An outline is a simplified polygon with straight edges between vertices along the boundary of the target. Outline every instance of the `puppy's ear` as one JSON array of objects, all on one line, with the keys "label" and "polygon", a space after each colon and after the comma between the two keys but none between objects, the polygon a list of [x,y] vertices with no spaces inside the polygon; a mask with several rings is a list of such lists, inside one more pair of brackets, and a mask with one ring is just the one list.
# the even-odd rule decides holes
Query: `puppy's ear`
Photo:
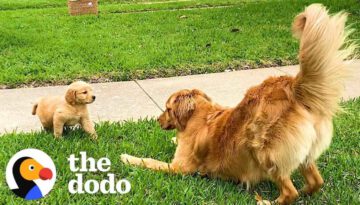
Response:
[{"label": "puppy's ear", "polygon": [[73,89],[68,89],[65,96],[65,99],[69,104],[74,105],[76,101],[76,91]]},{"label": "puppy's ear", "polygon": [[188,120],[189,120],[195,109],[195,104],[192,93],[188,93],[188,94],[179,95],[175,100],[175,102],[177,105],[175,109],[174,108],[174,113],[176,120],[176,125],[179,130],[184,130],[186,126]]},{"label": "puppy's ear", "polygon": [[211,102],[212,101],[210,97],[200,90],[196,89],[193,89],[192,92],[193,95],[199,95],[203,97],[207,100]]}]

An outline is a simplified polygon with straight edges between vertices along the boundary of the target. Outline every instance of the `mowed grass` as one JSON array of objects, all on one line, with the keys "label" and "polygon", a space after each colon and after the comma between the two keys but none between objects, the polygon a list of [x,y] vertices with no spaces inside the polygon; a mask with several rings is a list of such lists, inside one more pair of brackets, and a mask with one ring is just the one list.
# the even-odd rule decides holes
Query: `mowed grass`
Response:
[{"label": "mowed grass", "polygon": [[[295,64],[297,61],[298,42],[291,35],[291,23],[295,15],[303,10],[305,6],[315,2],[321,2],[330,8],[331,12],[345,10],[350,13],[349,21],[357,31],[351,36],[357,40],[360,35],[360,3],[356,0],[343,1],[335,0],[278,1],[272,0],[266,1],[202,0],[204,1],[176,2],[161,4],[111,4],[100,6],[100,16],[84,16],[72,17],[68,15],[66,7],[52,8],[6,10],[0,12],[0,87],[9,88],[23,85],[66,84],[78,78],[95,82],[128,80],[223,71],[227,69],[245,69],[262,66]],[[180,10],[178,9],[200,7],[190,10]],[[141,12],[145,10],[151,10],[157,12]],[[226,7],[214,8],[221,5]]]},{"label": "mowed grass", "polygon": [[[126,153],[138,156],[154,158],[169,162],[174,154],[175,146],[169,141],[176,133],[161,130],[155,120],[150,119],[137,122],[113,123],[103,123],[96,126],[99,137],[98,142],[93,142],[80,130],[68,131],[63,140],[55,140],[52,135],[44,132],[25,134],[6,134],[0,138],[0,172],[5,173],[5,168],[10,158],[18,151],[28,148],[35,148],[43,150],[51,156],[57,168],[57,181],[50,195],[38,201],[42,204],[158,204],[255,204],[255,191],[266,199],[275,199],[278,194],[277,188],[271,182],[263,182],[254,187],[254,191],[246,192],[243,187],[232,182],[213,179],[203,178],[196,174],[192,176],[185,176],[161,173],[125,165],[120,161],[120,153]],[[360,187],[360,142],[359,138],[360,128],[360,99],[344,103],[346,112],[335,118],[334,123],[334,136],[330,149],[324,153],[318,161],[319,168],[325,180],[324,186],[320,192],[311,197],[300,197],[295,204],[359,204]],[[80,151],[86,151],[88,156],[98,159],[102,157],[108,157],[112,163],[110,173],[115,173],[117,179],[127,178],[132,186],[130,193],[123,195],[118,194],[110,195],[95,194],[77,195],[69,194],[67,186],[69,181],[75,178],[75,174],[70,171],[67,159],[72,153],[78,155]],[[0,179],[0,204],[21,204],[23,200],[18,198],[10,191],[5,183],[5,174],[1,174]],[[86,180],[91,179],[101,180],[105,178],[107,173],[96,172],[83,174]],[[304,182],[297,171],[292,178],[297,188],[301,188]]]},{"label": "mowed grass", "polygon": [[[66,0],[38,0],[34,1],[30,0],[0,0],[0,10],[20,9],[33,8],[47,8],[58,7],[62,7],[66,6],[68,1]],[[166,2],[170,0],[101,0],[99,1],[101,4],[118,3],[124,3],[122,4],[131,3],[142,3],[147,2],[151,3],[156,2]]]},{"label": "mowed grass", "polygon": [[[131,7],[131,5],[158,5],[159,7],[163,7],[169,5],[182,5],[203,6],[225,5],[233,4],[241,2],[247,2],[258,1],[256,0],[98,0],[99,4],[101,5],[116,4],[120,7],[124,6],[125,7]],[[34,8],[36,9],[43,8],[47,8],[66,7],[68,0],[39,0],[35,1],[27,0],[0,0],[0,10],[7,10],[26,9],[30,9]]]}]

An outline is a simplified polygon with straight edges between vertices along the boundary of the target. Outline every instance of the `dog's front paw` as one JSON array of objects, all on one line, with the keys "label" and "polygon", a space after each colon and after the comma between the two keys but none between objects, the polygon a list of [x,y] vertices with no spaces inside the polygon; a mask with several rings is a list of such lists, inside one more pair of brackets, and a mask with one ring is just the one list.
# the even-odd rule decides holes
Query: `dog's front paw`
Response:
[{"label": "dog's front paw", "polygon": [[130,155],[126,154],[121,154],[121,156],[120,157],[122,162],[126,164],[131,164],[131,160],[132,162],[134,157]]},{"label": "dog's front paw", "polygon": [[142,165],[142,161],[141,158],[139,158],[126,154],[121,154],[121,156],[120,157],[122,162],[126,164],[135,165],[139,166]]}]

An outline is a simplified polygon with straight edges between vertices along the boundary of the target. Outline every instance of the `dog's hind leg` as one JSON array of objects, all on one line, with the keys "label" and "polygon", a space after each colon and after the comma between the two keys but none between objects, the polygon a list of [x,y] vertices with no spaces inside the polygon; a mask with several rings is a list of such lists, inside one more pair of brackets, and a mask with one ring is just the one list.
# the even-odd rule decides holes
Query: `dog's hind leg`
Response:
[{"label": "dog's hind leg", "polygon": [[[277,148],[276,152],[272,149],[257,149],[254,156],[255,156],[259,164],[265,175],[267,175],[277,186],[279,190],[280,194],[278,198],[274,201],[279,204],[284,205],[290,204],[296,200],[299,195],[297,190],[294,186],[290,177],[292,172],[293,167],[298,167],[300,164],[299,160],[296,160],[296,157],[293,156],[297,154],[296,151],[291,154],[288,150],[288,143],[287,146],[281,146],[281,144],[275,148]],[[295,146],[291,146],[292,149]]]},{"label": "dog's hind leg", "polygon": [[324,182],[322,177],[315,163],[314,162],[310,163],[304,164],[300,166],[300,171],[302,175],[305,179],[305,186],[303,187],[301,191],[302,193],[310,195],[318,191],[322,186]]},{"label": "dog's hind leg", "polygon": [[279,189],[280,193],[280,195],[276,200],[275,202],[279,204],[284,205],[290,204],[298,198],[298,192],[294,186],[291,180],[290,176],[275,176],[271,178],[277,185]]},{"label": "dog's hind leg", "polygon": [[328,148],[331,143],[333,128],[332,121],[329,119],[322,119],[317,122],[314,126],[316,133],[316,138],[313,144],[309,154],[305,162],[300,165],[299,169],[302,175],[305,179],[305,185],[300,192],[310,195],[318,191],[323,186],[324,181],[315,163],[316,159]]},{"label": "dog's hind leg", "polygon": [[291,180],[290,176],[291,172],[287,172],[279,170],[279,165],[275,164],[272,156],[268,154],[264,155],[265,154],[260,152],[258,155],[258,159],[262,168],[268,175],[271,179],[277,186],[280,192],[280,196],[277,198],[275,202],[281,205],[285,205],[290,204],[297,199],[299,195],[297,190],[294,186]]}]

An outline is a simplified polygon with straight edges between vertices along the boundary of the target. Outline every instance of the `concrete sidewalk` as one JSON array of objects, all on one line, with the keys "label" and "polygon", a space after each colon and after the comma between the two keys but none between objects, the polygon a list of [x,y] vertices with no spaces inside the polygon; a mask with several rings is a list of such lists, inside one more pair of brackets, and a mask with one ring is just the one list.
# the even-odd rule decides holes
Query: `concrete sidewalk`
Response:
[{"label": "concrete sidewalk", "polygon": [[[203,90],[206,93],[215,101],[225,106],[234,106],[241,101],[246,91],[249,87],[260,83],[269,76],[292,75],[296,75],[299,69],[298,66],[288,66],[286,67],[279,67],[248,70],[230,72],[188,76],[136,81],[93,84],[94,90],[97,97],[95,102],[89,106],[92,117],[96,122],[105,121],[135,120],[148,117],[157,117],[161,112],[161,108],[164,108],[167,98],[175,91],[186,88],[190,89],[195,88]],[[32,104],[41,96],[52,95],[64,95],[67,86],[56,86],[52,87],[27,88],[4,90],[0,90],[0,134],[15,131],[24,131],[41,130],[41,125],[37,117],[31,115]],[[355,71],[352,79],[348,80],[343,98],[348,99],[360,96],[360,60],[356,60],[351,65]]]}]

